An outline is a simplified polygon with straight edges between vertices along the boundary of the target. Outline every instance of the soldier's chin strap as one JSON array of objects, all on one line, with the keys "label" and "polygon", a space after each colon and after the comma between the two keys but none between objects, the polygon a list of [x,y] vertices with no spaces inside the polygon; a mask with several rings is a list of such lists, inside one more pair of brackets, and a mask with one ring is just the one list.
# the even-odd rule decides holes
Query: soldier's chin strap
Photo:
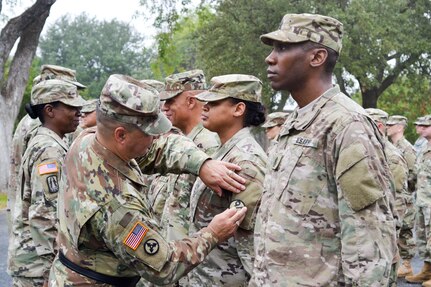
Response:
[{"label": "soldier's chin strap", "polygon": [[130,277],[116,277],[103,274],[82,267],[69,260],[60,250],[59,252],[59,260],[63,265],[79,274],[87,277],[96,281],[107,284],[120,287],[134,287],[139,281],[141,277],[140,276]]}]

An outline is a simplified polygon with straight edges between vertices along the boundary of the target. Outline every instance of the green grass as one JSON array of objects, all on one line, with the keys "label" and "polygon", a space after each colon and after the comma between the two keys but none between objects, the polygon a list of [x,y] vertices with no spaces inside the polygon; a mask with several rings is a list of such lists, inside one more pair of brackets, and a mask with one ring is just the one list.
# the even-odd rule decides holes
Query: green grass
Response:
[{"label": "green grass", "polygon": [[6,208],[7,204],[7,194],[5,193],[0,193],[0,210],[2,210]]}]

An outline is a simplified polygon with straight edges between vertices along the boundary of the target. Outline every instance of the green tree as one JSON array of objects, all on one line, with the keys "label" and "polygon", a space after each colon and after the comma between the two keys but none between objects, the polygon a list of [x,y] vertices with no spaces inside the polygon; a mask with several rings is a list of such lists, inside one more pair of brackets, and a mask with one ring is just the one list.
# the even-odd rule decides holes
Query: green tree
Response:
[{"label": "green tree", "polygon": [[[411,74],[429,74],[431,65],[429,54],[431,50],[431,42],[429,38],[431,34],[431,0],[329,0],[325,1],[307,0],[293,0],[289,1],[275,0],[268,1],[252,0],[210,0],[201,2],[211,3],[214,14],[199,31],[198,36],[192,39],[199,42],[197,60],[209,75],[236,72],[254,74],[263,80],[268,101],[274,107],[276,96],[270,91],[266,77],[264,58],[271,49],[262,45],[258,39],[261,34],[274,30],[285,13],[317,13],[332,16],[344,23],[345,35],[340,60],[335,72],[336,79],[342,90],[347,94],[353,94],[360,90],[363,107],[376,107],[379,96],[403,74],[407,77]],[[167,29],[182,19],[180,11],[176,11],[176,0],[159,0],[166,6],[161,5],[155,10],[160,13],[155,26]],[[288,95],[284,93],[277,107],[281,107]],[[167,25],[161,25],[163,21],[172,21]],[[151,7],[150,1],[141,0]]]},{"label": "green tree", "polygon": [[151,78],[151,72],[149,68],[149,64],[152,52],[144,47],[144,39],[128,24],[116,20],[106,21],[100,21],[94,18],[89,18],[85,13],[73,19],[66,16],[61,18],[48,28],[46,35],[41,40],[40,46],[42,63],[60,65],[77,70],[77,79],[88,87],[83,96],[94,98],[98,97],[102,88],[110,74],[127,74],[139,79],[147,78]]}]

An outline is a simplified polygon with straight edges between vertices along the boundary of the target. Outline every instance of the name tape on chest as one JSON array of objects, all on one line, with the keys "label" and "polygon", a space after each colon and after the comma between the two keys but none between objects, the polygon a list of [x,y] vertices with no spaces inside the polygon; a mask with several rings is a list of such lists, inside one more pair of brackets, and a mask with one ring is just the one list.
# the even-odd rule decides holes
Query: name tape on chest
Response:
[{"label": "name tape on chest", "polygon": [[317,140],[310,139],[308,138],[300,137],[296,137],[294,138],[293,139],[293,144],[302,146],[309,147],[317,148],[318,144]]},{"label": "name tape on chest", "polygon": [[56,162],[52,162],[48,163],[45,163],[39,164],[37,168],[38,168],[39,175],[41,175],[53,173],[57,173],[58,171],[58,167]]},{"label": "name tape on chest", "polygon": [[148,226],[147,228],[142,222],[137,222],[126,237],[123,242],[124,244],[125,245],[134,250],[136,250],[149,230]]}]

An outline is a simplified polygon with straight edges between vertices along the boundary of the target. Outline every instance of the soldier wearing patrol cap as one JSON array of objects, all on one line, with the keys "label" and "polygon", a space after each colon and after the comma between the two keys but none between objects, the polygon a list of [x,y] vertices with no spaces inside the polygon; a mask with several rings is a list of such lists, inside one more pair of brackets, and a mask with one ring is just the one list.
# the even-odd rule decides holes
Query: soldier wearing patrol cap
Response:
[{"label": "soldier wearing patrol cap", "polygon": [[418,138],[413,145],[417,155],[418,157],[420,153],[421,153],[423,148],[427,145],[427,140],[421,135],[424,127],[425,126],[421,125],[421,124],[425,117],[423,115],[422,117],[418,117],[416,121],[414,123],[416,131],[416,132],[419,136]]},{"label": "soldier wearing patrol cap", "polygon": [[78,95],[76,86],[62,80],[53,79],[41,81],[32,88],[30,104],[26,105],[27,112],[33,119],[38,118],[42,124],[34,133],[22,158],[22,163],[18,176],[20,180],[17,185],[16,201],[12,216],[12,230],[8,258],[8,272],[12,277],[14,286],[41,286],[47,283],[50,267],[56,252],[56,246],[54,242],[57,234],[56,224],[57,220],[57,197],[59,190],[59,182],[64,158],[68,149],[68,145],[63,140],[64,135],[74,131],[79,123],[80,109],[85,101]]},{"label": "soldier wearing patrol cap", "polygon": [[422,150],[418,156],[416,163],[417,178],[416,189],[416,216],[415,220],[416,242],[419,256],[424,262],[422,269],[418,274],[406,276],[405,278],[407,282],[416,283],[422,283],[422,286],[431,287],[431,251],[429,247],[429,243],[431,239],[430,224],[429,217],[431,213],[431,115],[423,116],[414,123],[420,127],[420,133],[427,141],[427,145]]},{"label": "soldier wearing patrol cap", "polygon": [[268,114],[267,119],[263,125],[261,126],[266,129],[266,134],[268,139],[270,140],[274,140],[277,136],[279,132],[289,113],[281,112],[276,112]]},{"label": "soldier wearing patrol cap", "polygon": [[212,86],[208,91],[198,94],[196,98],[205,103],[202,114],[203,126],[212,131],[217,133],[221,141],[221,147],[213,154],[213,158],[227,162],[234,163],[242,167],[240,175],[247,179],[246,190],[238,194],[226,193],[220,198],[198,179],[194,185],[190,201],[190,235],[208,225],[213,217],[228,207],[235,208],[246,206],[249,210],[234,237],[221,244],[209,254],[205,261],[189,273],[189,286],[244,286],[249,280],[252,274],[254,255],[254,230],[256,215],[259,206],[263,188],[263,182],[267,161],[267,156],[250,131],[250,126],[260,126],[265,121],[265,112],[261,100],[261,93],[262,85],[259,79],[251,75],[232,74],[215,77],[211,79]]},{"label": "soldier wearing patrol cap", "polygon": [[386,123],[386,133],[388,137],[397,149],[399,150],[406,160],[408,168],[408,193],[406,196],[406,200],[407,210],[404,216],[401,228],[399,235],[398,244],[400,256],[403,261],[398,270],[397,277],[403,277],[414,274],[411,266],[411,259],[415,256],[416,247],[415,240],[413,236],[413,232],[415,212],[415,208],[413,204],[413,194],[415,190],[416,175],[415,168],[416,154],[414,149],[410,142],[404,137],[404,131],[407,125],[408,121],[406,117],[399,115],[394,115],[389,117],[388,121]]},{"label": "soldier wearing patrol cap", "polygon": [[95,128],[88,129],[74,142],[65,160],[66,171],[62,179],[65,187],[61,192],[59,198],[59,234],[57,238],[59,252],[51,268],[49,286],[134,286],[141,276],[146,280],[157,284],[164,285],[174,282],[196,265],[219,243],[233,234],[244,216],[246,209],[236,212],[228,210],[216,217],[211,224],[193,236],[177,241],[167,242],[159,233],[159,225],[153,214],[145,193],[147,187],[143,181],[143,173],[154,172],[189,172],[200,175],[209,186],[220,192],[222,188],[237,192],[244,187],[236,181],[244,182],[239,176],[227,173],[231,169],[240,169],[236,165],[223,163],[211,160],[191,142],[187,138],[175,135],[165,138],[159,138],[153,141],[153,137],[168,131],[172,125],[160,110],[160,100],[155,89],[130,77],[122,75],[111,75],[107,81],[101,92],[99,105],[97,109],[97,124]]},{"label": "soldier wearing patrol cap", "polygon": [[388,286],[389,280],[388,275],[397,252],[395,223],[388,194],[392,193],[391,178],[383,150],[384,140],[374,124],[362,107],[341,92],[338,86],[332,84],[332,73],[342,47],[343,24],[334,18],[315,14],[286,14],[283,18],[279,29],[261,36],[262,43],[273,46],[272,52],[266,58],[268,77],[274,90],[288,90],[298,105],[283,125],[273,152],[269,156],[269,161],[265,179],[264,192],[255,230],[256,259],[250,286],[281,286],[288,280],[288,285],[327,286]]},{"label": "soldier wearing patrol cap", "polygon": [[[406,160],[399,150],[385,138],[386,130],[386,124],[388,120],[388,115],[384,110],[373,108],[369,108],[365,110],[369,116],[373,119],[385,140],[384,143],[384,150],[391,174],[393,178],[395,205],[394,216],[397,217],[397,228],[398,234],[401,229],[407,209],[407,202],[411,196],[408,190],[408,165]],[[391,282],[396,282],[397,270],[393,269],[391,272]],[[394,262],[399,263],[399,257],[397,256]],[[399,245],[399,239],[398,241],[398,247]]]},{"label": "soldier wearing patrol cap", "polygon": [[[22,157],[27,147],[28,142],[32,137],[37,128],[41,125],[39,119],[33,119],[27,114],[21,119],[16,128],[12,139],[10,163],[10,174],[8,182],[8,223],[10,228],[10,215],[13,213],[15,193],[17,186],[18,179],[17,179]],[[52,65],[43,65],[40,70],[40,74],[33,79],[33,86],[42,81],[48,79],[53,79],[57,77],[75,85],[78,90],[86,87],[75,80],[75,71],[64,67]]]}]

